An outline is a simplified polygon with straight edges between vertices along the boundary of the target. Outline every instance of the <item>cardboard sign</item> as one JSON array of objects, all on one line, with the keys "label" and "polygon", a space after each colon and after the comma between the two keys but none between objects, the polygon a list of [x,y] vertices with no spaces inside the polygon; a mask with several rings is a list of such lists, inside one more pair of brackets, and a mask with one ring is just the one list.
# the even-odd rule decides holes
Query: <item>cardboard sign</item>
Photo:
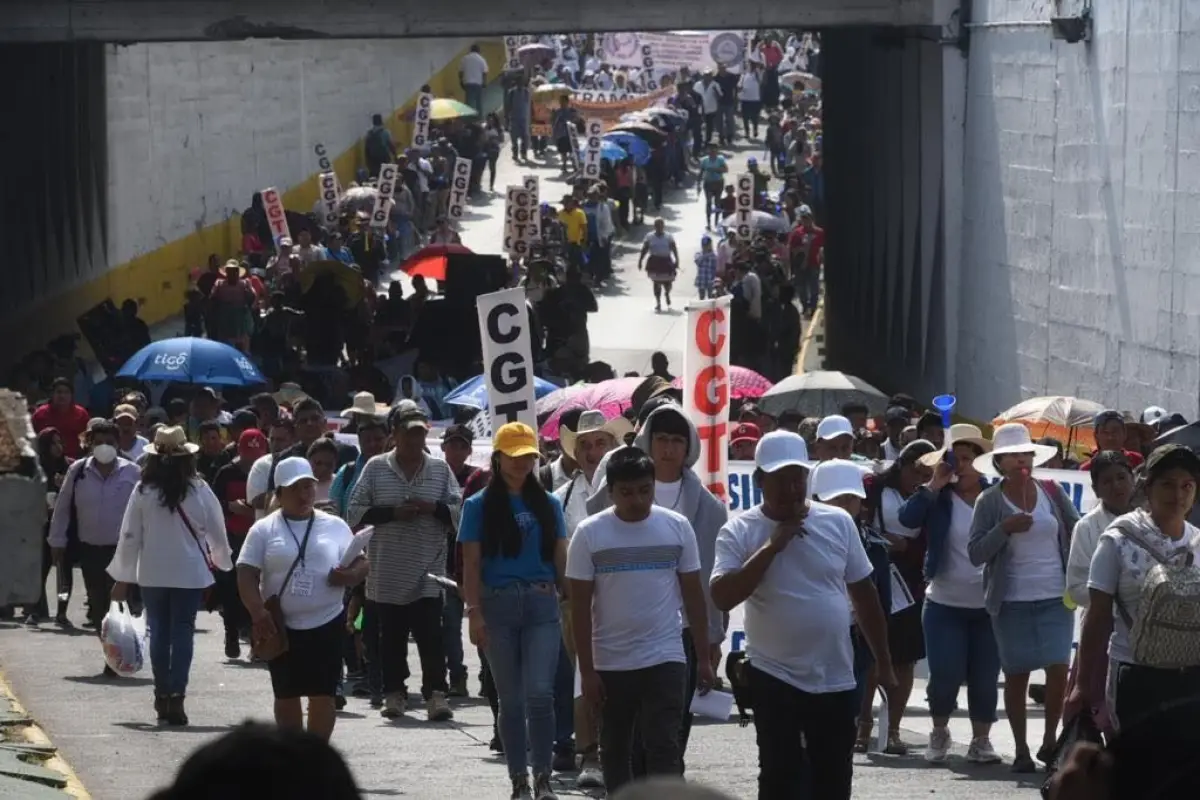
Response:
[{"label": "cardboard sign", "polygon": [[378,185],[378,191],[372,213],[371,220],[371,228],[382,229],[386,227],[389,217],[396,182],[398,175],[398,166],[393,163],[385,163],[380,166]]},{"label": "cardboard sign", "polygon": [[524,188],[531,193],[532,205],[536,207],[539,205],[539,177],[531,174],[523,176],[522,180]]},{"label": "cardboard sign", "polygon": [[417,98],[414,114],[412,147],[418,150],[424,150],[428,148],[431,125],[431,108],[434,97],[431,93],[420,93]]},{"label": "cardboard sign", "polygon": [[582,178],[591,181],[599,181],[601,176],[601,166],[602,138],[604,130],[604,123],[602,119],[593,117],[587,119],[585,124],[586,140],[586,147],[582,169]]},{"label": "cardboard sign", "polygon": [[471,159],[459,157],[456,160],[450,185],[450,192],[448,201],[447,214],[452,223],[457,223],[462,217],[469,198],[469,188],[472,165]]},{"label": "cardboard sign", "polygon": [[281,196],[275,187],[268,187],[261,192],[265,212],[276,247],[282,238],[291,238],[290,232]]},{"label": "cardboard sign", "polygon": [[645,42],[640,46],[641,56],[641,63],[640,65],[644,79],[643,83],[647,91],[653,92],[659,89],[659,84],[655,77],[655,62],[653,54],[654,48],[652,42]]},{"label": "cardboard sign", "polygon": [[314,154],[316,155],[319,172],[331,172],[335,170],[332,162],[328,155],[325,147],[323,143],[316,143],[314,147]]},{"label": "cardboard sign", "polygon": [[538,225],[538,211],[530,192],[522,186],[508,186],[506,194],[504,251],[514,258],[523,258],[528,256],[530,239],[530,225]]},{"label": "cardboard sign", "polygon": [[533,43],[537,41],[537,37],[533,35],[512,35],[503,37],[505,52],[505,71],[517,71],[522,70],[524,66],[519,55],[519,48],[527,44]]},{"label": "cardboard sign", "polygon": [[[608,91],[588,90],[574,90],[571,95],[571,105],[585,118],[599,118],[608,126],[617,125],[625,114],[646,109],[652,105],[664,103],[674,90],[669,87],[648,93],[634,93],[623,90]],[[537,136],[548,136],[552,135],[551,113],[557,106],[557,99],[533,102],[531,106],[531,134]]]},{"label": "cardboard sign", "polygon": [[537,431],[536,398],[534,384],[531,331],[524,288],[515,288],[479,296],[477,303],[485,375],[489,392],[489,408],[493,432],[508,422],[521,421]]},{"label": "cardboard sign", "polygon": [[326,228],[332,228],[336,226],[338,217],[338,209],[340,194],[340,186],[335,172],[324,172],[319,175],[319,189],[320,199],[324,213],[324,224]]},{"label": "cardboard sign", "polygon": [[736,233],[739,240],[745,241],[752,238],[754,229],[753,221],[754,201],[753,193],[754,187],[754,180],[752,175],[748,173],[741,173],[736,176],[735,213],[735,221]]},{"label": "cardboard sign", "polygon": [[729,493],[726,483],[728,460],[728,430],[730,399],[730,327],[729,296],[712,300],[689,303],[686,310],[686,326],[687,342],[684,353],[683,396],[685,412],[696,428],[700,441],[700,455],[693,468],[701,480],[715,496],[728,501]]}]

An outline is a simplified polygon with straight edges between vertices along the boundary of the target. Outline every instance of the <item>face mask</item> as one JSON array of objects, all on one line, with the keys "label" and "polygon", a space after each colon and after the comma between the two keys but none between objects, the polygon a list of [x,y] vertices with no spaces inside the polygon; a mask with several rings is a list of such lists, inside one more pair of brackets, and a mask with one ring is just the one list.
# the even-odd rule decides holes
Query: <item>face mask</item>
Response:
[{"label": "face mask", "polygon": [[107,444],[100,444],[93,447],[93,456],[100,464],[110,464],[117,458],[117,450],[114,446]]}]

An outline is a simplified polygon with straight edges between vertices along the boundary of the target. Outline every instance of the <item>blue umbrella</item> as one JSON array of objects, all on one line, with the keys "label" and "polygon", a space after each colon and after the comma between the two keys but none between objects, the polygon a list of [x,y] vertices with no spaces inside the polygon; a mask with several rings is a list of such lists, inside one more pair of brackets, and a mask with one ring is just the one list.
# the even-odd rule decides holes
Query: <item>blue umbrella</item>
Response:
[{"label": "blue umbrella", "polygon": [[[602,139],[601,142],[601,158],[606,159],[614,163],[622,160],[630,155],[620,145],[614,142]],[[581,158],[586,157],[586,144],[580,147],[580,154]]]},{"label": "blue umbrella", "polygon": [[[451,405],[473,408],[482,410],[488,408],[488,391],[486,379],[482,374],[463,382],[444,398],[444,402]],[[540,398],[560,388],[554,384],[534,376],[534,383],[535,397]]]},{"label": "blue umbrella", "polygon": [[635,164],[642,167],[649,162],[651,153],[650,145],[643,139],[632,133],[618,131],[608,133],[603,136],[603,142],[614,142],[619,145],[632,156]]},{"label": "blue umbrella", "polygon": [[245,386],[262,384],[266,382],[257,368],[243,353],[228,345],[202,338],[182,337],[153,342],[139,350],[119,370],[118,375],[145,381],[164,381],[212,385]]}]

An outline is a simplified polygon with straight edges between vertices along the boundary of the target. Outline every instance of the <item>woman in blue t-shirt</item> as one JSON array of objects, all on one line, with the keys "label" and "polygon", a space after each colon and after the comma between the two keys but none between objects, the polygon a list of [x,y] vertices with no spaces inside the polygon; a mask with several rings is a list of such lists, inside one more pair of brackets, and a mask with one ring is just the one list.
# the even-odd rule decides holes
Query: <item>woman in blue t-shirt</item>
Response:
[{"label": "woman in blue t-shirt", "polygon": [[[507,423],[494,433],[492,475],[487,488],[464,502],[458,537],[463,557],[463,591],[471,642],[485,650],[499,698],[499,730],[512,783],[512,798],[556,800],[550,784],[555,729],[554,688],[562,638],[559,619],[559,587],[563,585],[566,550],[566,527],[561,503],[541,487],[535,469],[539,456],[537,434],[524,423]],[[527,729],[534,782],[531,794],[527,771]]]}]

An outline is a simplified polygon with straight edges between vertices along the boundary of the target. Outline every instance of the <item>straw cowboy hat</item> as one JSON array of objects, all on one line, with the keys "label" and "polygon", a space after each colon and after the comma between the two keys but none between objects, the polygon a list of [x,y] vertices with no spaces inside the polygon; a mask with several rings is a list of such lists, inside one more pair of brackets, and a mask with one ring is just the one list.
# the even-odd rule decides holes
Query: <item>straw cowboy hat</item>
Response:
[{"label": "straw cowboy hat", "polygon": [[561,430],[561,439],[562,451],[569,455],[574,453],[578,437],[586,434],[599,432],[606,433],[613,437],[618,445],[623,444],[625,435],[634,431],[633,424],[622,416],[618,416],[606,421],[603,413],[598,410],[589,410],[582,413],[579,418],[576,431],[572,431],[564,426]]},{"label": "straw cowboy hat", "polygon": [[957,443],[964,443],[976,446],[985,454],[992,452],[993,443],[985,438],[978,427],[970,424],[953,424],[950,428],[945,447],[939,450],[921,457],[918,461],[921,465],[932,468],[936,467],[938,463],[944,459],[948,451]]},{"label": "straw cowboy hat", "polygon": [[373,394],[366,391],[355,393],[351,406],[342,410],[340,416],[349,418],[355,415],[364,415],[378,417],[386,415],[390,408],[385,404],[377,403]]},{"label": "straw cowboy hat", "polygon": [[974,469],[981,473],[994,476],[999,474],[993,463],[994,459],[1007,454],[1030,454],[1033,458],[1033,467],[1041,466],[1058,454],[1055,447],[1033,443],[1028,429],[1022,423],[1009,423],[997,427],[994,432],[991,452],[980,456],[973,462]]},{"label": "straw cowboy hat", "polygon": [[280,385],[278,390],[272,395],[273,399],[280,405],[293,405],[309,397],[298,384],[291,382],[285,382]]},{"label": "straw cowboy hat", "polygon": [[151,455],[174,455],[183,453],[190,454],[196,453],[199,449],[198,445],[189,442],[183,428],[179,426],[164,426],[155,432],[153,442],[144,448],[144,452]]},{"label": "straw cowboy hat", "polygon": [[237,272],[239,278],[244,277],[247,273],[247,268],[236,259],[228,259],[221,268],[222,273],[226,273],[231,270],[233,270]]}]

